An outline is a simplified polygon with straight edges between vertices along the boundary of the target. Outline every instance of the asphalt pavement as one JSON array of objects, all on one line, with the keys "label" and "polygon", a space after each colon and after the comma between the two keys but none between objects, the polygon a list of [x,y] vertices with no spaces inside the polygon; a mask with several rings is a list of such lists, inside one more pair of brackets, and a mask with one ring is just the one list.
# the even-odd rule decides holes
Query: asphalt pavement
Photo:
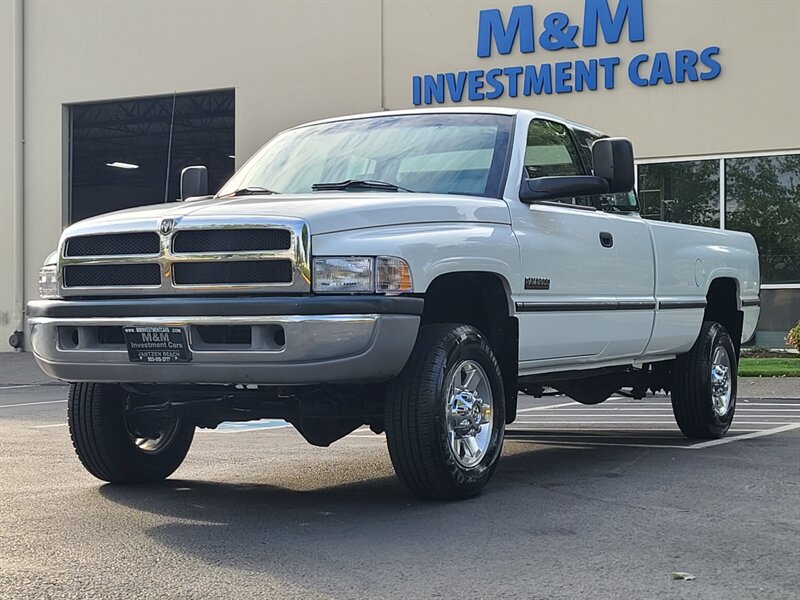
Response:
[{"label": "asphalt pavement", "polygon": [[[95,480],[83,470],[73,452],[66,425],[66,387],[40,374],[27,354],[0,354],[0,598],[487,598],[595,599],[612,598],[796,598],[800,584],[800,380],[742,380],[734,427],[722,441],[696,442],[683,438],[673,421],[668,397],[658,396],[636,401],[618,396],[598,406],[582,406],[563,396],[521,397],[519,420],[510,426],[500,466],[483,495],[460,503],[418,501],[408,496],[394,477],[383,437],[362,428],[326,449],[308,446],[294,429],[278,420],[226,425],[217,431],[198,431],[186,462],[165,484],[145,486],[111,486]],[[694,581],[672,580],[674,571],[691,573]]]}]

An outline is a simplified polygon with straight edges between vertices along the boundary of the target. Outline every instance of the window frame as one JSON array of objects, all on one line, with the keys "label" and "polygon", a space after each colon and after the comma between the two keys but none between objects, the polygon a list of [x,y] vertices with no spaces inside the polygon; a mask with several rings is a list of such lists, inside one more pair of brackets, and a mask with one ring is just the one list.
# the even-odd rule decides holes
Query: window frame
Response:
[{"label": "window frame", "polygon": [[[727,230],[725,215],[726,204],[725,199],[725,160],[731,159],[756,158],[795,155],[800,155],[800,149],[776,150],[767,151],[726,153],[706,155],[687,155],[672,157],[643,158],[635,161],[635,190],[638,198],[639,186],[639,165],[689,162],[701,160],[717,160],[719,164],[719,178],[720,182],[719,197],[720,223],[719,230]],[[761,289],[800,289],[800,283],[761,283]]]}]

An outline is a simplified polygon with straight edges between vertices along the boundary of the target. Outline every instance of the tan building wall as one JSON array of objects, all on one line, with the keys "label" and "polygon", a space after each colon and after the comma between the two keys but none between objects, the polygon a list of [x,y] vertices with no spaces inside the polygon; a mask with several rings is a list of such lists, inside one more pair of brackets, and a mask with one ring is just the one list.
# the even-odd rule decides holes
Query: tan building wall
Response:
[{"label": "tan building wall", "polygon": [[0,350],[10,350],[7,341],[12,332],[21,326],[23,308],[21,279],[22,267],[21,245],[23,232],[19,224],[22,216],[22,159],[23,149],[21,116],[22,112],[20,88],[22,72],[22,0],[7,0],[0,2]]},{"label": "tan building wall", "polygon": [[[236,155],[239,164],[277,131],[304,121],[333,115],[412,106],[412,76],[613,56],[621,58],[615,89],[494,100],[475,103],[528,107],[555,113],[634,140],[639,158],[800,149],[800,3],[796,0],[644,0],[645,42],[629,43],[625,29],[619,44],[607,45],[601,38],[596,47],[520,53],[518,47],[511,54],[476,57],[479,10],[498,7],[504,16],[525,0],[356,0],[243,2],[222,0],[201,2],[122,0],[107,2],[80,0],[0,0],[0,121],[2,125],[0,168],[0,240],[0,350],[8,350],[5,340],[12,329],[16,273],[24,269],[25,297],[36,296],[38,267],[55,244],[66,217],[66,105],[72,103],[235,87]],[[636,54],[689,48],[699,51],[711,45],[720,46],[721,75],[710,81],[637,88],[627,80],[625,65]],[[13,60],[7,54],[14,48],[14,19],[24,4],[24,262],[8,250],[20,229],[13,224],[14,170],[20,155],[9,133],[21,108],[15,105]],[[543,17],[555,11],[565,12],[573,23],[581,25],[584,0],[534,0],[536,36],[540,35]]]},{"label": "tan building wall", "polygon": [[[614,89],[511,98],[507,94],[495,100],[472,103],[477,106],[496,104],[546,111],[594,126],[613,135],[623,135],[633,140],[638,158],[644,158],[792,149],[800,148],[800,1],[792,0],[644,0],[643,11],[645,42],[630,43],[626,25],[619,43],[607,45],[599,35],[596,47],[547,51],[538,44],[544,16],[557,11],[568,14],[571,24],[583,26],[584,0],[533,0],[536,48],[532,53],[521,54],[518,45],[511,54],[477,58],[478,16],[482,9],[499,8],[506,21],[513,6],[524,4],[524,0],[462,0],[458,2],[419,0],[385,0],[385,32],[386,102],[389,108],[411,107],[411,76],[471,70],[607,57],[621,57]],[[628,81],[627,64],[634,55],[690,49],[699,52],[709,46],[719,46],[722,71],[714,80],[639,88]],[[650,74],[647,63],[640,68],[642,76]],[[578,30],[575,40],[580,44],[582,32]]]}]

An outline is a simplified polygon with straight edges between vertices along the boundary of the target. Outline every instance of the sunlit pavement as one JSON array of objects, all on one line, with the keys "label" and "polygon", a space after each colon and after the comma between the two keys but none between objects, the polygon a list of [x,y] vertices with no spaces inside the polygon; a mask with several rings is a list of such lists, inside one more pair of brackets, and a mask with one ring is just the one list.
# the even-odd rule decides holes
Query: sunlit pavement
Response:
[{"label": "sunlit pavement", "polygon": [[[779,392],[752,398],[743,384],[733,428],[722,441],[700,442],[684,439],[673,421],[668,397],[649,397],[639,402],[618,396],[598,406],[581,406],[562,396],[522,397],[518,421],[509,426],[503,459],[488,488],[480,497],[461,503],[421,502],[407,496],[394,477],[383,438],[362,428],[327,449],[308,446],[294,429],[279,421],[226,425],[218,431],[199,431],[186,462],[166,484],[140,487],[104,485],[84,472],[72,450],[66,425],[66,387],[41,379],[20,377],[16,364],[0,362],[0,597],[357,598],[796,598],[800,567],[800,385],[780,381]],[[695,581],[672,581],[671,571],[692,572]]]}]

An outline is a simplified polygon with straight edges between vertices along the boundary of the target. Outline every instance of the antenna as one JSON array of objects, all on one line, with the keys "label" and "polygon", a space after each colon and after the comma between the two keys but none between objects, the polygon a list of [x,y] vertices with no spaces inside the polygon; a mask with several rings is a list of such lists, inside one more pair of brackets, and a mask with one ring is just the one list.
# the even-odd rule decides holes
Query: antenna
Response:
[{"label": "antenna", "polygon": [[169,134],[168,151],[166,170],[165,192],[164,197],[164,202],[168,203],[169,185],[169,179],[171,163],[171,153],[173,137],[174,122],[176,103],[176,97],[177,93],[175,90],[173,94],[173,99]]}]

